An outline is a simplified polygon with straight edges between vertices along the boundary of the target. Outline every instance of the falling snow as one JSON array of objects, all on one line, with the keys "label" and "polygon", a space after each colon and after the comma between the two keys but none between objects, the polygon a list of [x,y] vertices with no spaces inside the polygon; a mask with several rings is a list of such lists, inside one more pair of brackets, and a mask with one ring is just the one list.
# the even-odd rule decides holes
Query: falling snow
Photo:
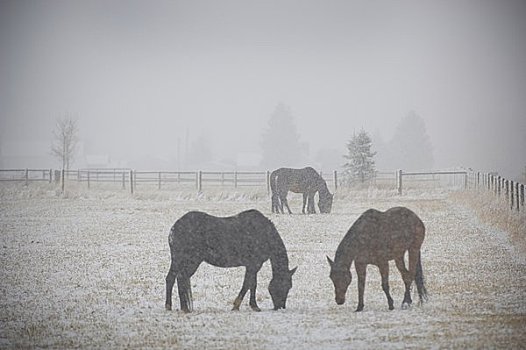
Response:
[{"label": "falling snow", "polygon": [[[409,193],[401,197],[389,192],[336,193],[332,214],[325,215],[278,215],[270,213],[270,202],[265,193],[220,192],[201,195],[152,191],[130,195],[124,192],[88,190],[70,191],[66,196],[38,187],[17,189],[4,187],[0,191],[0,348],[31,347],[74,348],[120,348],[173,347],[202,349],[237,348],[275,349],[320,348],[328,349],[385,347],[394,348],[518,348],[526,343],[524,328],[526,321],[526,258],[509,241],[506,234],[483,225],[470,210],[457,204],[445,192]],[[273,311],[267,287],[272,275],[268,261],[259,273],[257,299],[262,312],[252,312],[246,299],[238,312],[231,311],[232,303],[241,286],[244,272],[242,268],[223,269],[202,264],[192,279],[195,312],[190,314],[179,312],[178,294],[174,292],[174,312],[164,310],[165,276],[169,266],[168,232],[173,222],[189,210],[200,210],[221,216],[228,216],[250,208],[259,209],[274,222],[288,250],[291,267],[298,266],[285,310]],[[398,205],[406,206],[419,215],[427,228],[422,254],[424,272],[430,297],[426,304],[402,311],[403,284],[397,270],[391,265],[391,293],[395,301],[396,310],[388,311],[377,268],[369,266],[365,294],[365,310],[359,314],[354,312],[357,302],[356,279],[352,280],[344,306],[336,306],[325,255],[333,256],[338,243],[355,219],[368,208],[383,210]],[[291,210],[299,213],[302,197],[291,195]]]}]

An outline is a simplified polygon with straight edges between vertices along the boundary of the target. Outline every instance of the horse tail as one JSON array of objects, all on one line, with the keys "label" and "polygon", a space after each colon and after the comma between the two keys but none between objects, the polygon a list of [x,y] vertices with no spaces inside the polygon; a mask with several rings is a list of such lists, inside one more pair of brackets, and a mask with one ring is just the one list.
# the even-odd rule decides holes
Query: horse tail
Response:
[{"label": "horse tail", "polygon": [[272,213],[279,213],[279,206],[280,208],[278,194],[276,188],[276,181],[278,174],[278,170],[274,170],[270,175],[270,180],[269,178],[271,193],[271,205],[272,205],[271,209]]},{"label": "horse tail", "polygon": [[417,266],[416,267],[416,271],[415,282],[416,284],[419,297],[421,303],[426,300],[427,300],[427,291],[425,285],[425,281],[423,273],[422,265],[421,260],[421,254],[419,250]]}]

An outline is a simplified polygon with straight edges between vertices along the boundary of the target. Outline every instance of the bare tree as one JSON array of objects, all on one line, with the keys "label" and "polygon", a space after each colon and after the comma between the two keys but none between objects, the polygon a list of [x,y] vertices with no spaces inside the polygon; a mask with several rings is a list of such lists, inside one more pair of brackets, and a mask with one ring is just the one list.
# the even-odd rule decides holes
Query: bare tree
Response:
[{"label": "bare tree", "polygon": [[68,170],[70,166],[74,161],[75,152],[78,140],[77,135],[78,132],[77,121],[67,114],[65,117],[58,119],[53,133],[54,139],[52,146],[52,155],[59,159],[62,163],[62,169]]}]

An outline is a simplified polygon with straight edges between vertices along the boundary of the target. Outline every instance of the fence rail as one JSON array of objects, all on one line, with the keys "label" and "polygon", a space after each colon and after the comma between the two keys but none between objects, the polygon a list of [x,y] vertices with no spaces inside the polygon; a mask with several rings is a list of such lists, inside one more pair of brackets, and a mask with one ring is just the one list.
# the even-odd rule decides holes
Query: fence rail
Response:
[{"label": "fence rail", "polygon": [[516,181],[509,180],[494,173],[488,173],[472,172],[469,176],[470,187],[476,190],[483,191],[487,191],[492,193],[497,197],[503,197],[508,204],[511,210],[521,211],[525,212],[525,185]]},{"label": "fence rail", "polygon": [[39,181],[52,182],[52,169],[8,169],[4,170],[0,170],[0,181],[9,181],[24,182],[27,184],[31,182]]},{"label": "fence rail", "polygon": [[[201,192],[204,187],[208,188],[221,186],[238,187],[258,186],[266,189],[270,193],[269,179],[271,171],[231,171],[227,172],[209,171],[137,171],[127,168],[99,169],[58,170],[48,169],[0,169],[0,182],[21,182],[27,185],[32,182],[46,182],[60,184],[63,192],[67,182],[85,183],[89,189],[95,184],[104,183],[111,183],[116,184],[123,189],[127,189],[133,194],[138,188],[155,186],[159,189],[185,186]],[[406,172],[399,170],[390,172],[377,172],[367,184],[379,187],[396,188],[400,195],[407,189],[416,188],[420,189],[442,187],[457,189],[468,189],[492,192],[496,197],[504,198],[510,209],[525,212],[525,184],[503,178],[495,173],[485,173],[469,171]],[[333,171],[319,173],[334,191],[348,183],[340,173]]]},{"label": "fence rail", "polygon": [[397,175],[397,185],[398,193],[401,195],[403,191],[403,187],[405,182],[404,177],[408,177],[412,178],[412,181],[422,182],[426,182],[434,184],[439,184],[445,181],[447,181],[451,186],[459,188],[466,189],[468,185],[468,171],[445,171],[423,172],[405,172],[402,170],[398,170]]},{"label": "fence rail", "polygon": [[[85,183],[88,188],[101,183],[109,183],[116,184],[123,189],[127,189],[132,193],[138,188],[155,187],[159,189],[186,186],[201,191],[205,188],[221,186],[243,187],[254,186],[265,187],[270,193],[269,179],[270,171],[229,171],[225,172],[213,171],[138,171],[127,168],[95,169],[66,170],[36,169],[20,169],[0,170],[0,181],[22,181],[27,184],[33,181],[46,181],[60,183],[64,189],[65,183],[70,182]],[[374,177],[368,181],[365,185],[389,188],[398,188],[400,195],[403,188],[429,188],[438,186],[457,187],[465,186],[465,180],[458,180],[459,173],[464,177],[467,172],[451,172],[443,171],[422,173],[395,171],[389,172],[376,172]],[[357,183],[350,183],[344,174],[335,171],[329,172],[319,172],[329,187],[335,190],[342,186],[348,186],[352,187]]]}]

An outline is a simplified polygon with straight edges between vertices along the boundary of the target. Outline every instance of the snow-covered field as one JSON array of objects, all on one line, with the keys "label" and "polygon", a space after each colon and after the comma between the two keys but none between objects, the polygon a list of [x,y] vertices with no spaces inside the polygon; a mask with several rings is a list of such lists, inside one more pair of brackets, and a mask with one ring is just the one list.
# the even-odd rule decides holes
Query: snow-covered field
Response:
[{"label": "snow-covered field", "polygon": [[[526,256],[510,243],[506,233],[493,230],[479,222],[471,210],[457,204],[444,192],[412,192],[400,197],[389,191],[337,193],[332,213],[328,215],[273,215],[265,191],[225,189],[202,195],[151,190],[130,195],[127,191],[70,189],[64,198],[47,185],[14,186],[0,185],[0,348],[103,348],[278,349],[407,348],[522,348],[526,343]],[[248,294],[239,312],[231,311],[232,303],[242,285],[244,268],[222,269],[202,264],[192,279],[195,313],[180,313],[178,298],[174,292],[174,312],[164,310],[165,279],[170,259],[167,237],[171,225],[188,210],[198,210],[227,217],[249,208],[257,208],[274,222],[288,250],[291,267],[298,266],[285,310],[273,311],[267,288],[271,276],[270,265],[266,263],[258,276],[258,302],[263,311],[258,313],[248,307]],[[420,216],[427,228],[422,256],[430,300],[420,308],[416,303],[410,310],[400,310],[403,291],[401,277],[392,263],[390,282],[396,310],[388,310],[377,269],[369,265],[365,295],[365,311],[355,314],[357,301],[356,278],[351,283],[344,306],[336,306],[325,255],[333,256],[339,241],[356,218],[368,208],[384,209],[400,205],[408,207]],[[289,195],[292,211],[300,212],[301,196]]]}]

